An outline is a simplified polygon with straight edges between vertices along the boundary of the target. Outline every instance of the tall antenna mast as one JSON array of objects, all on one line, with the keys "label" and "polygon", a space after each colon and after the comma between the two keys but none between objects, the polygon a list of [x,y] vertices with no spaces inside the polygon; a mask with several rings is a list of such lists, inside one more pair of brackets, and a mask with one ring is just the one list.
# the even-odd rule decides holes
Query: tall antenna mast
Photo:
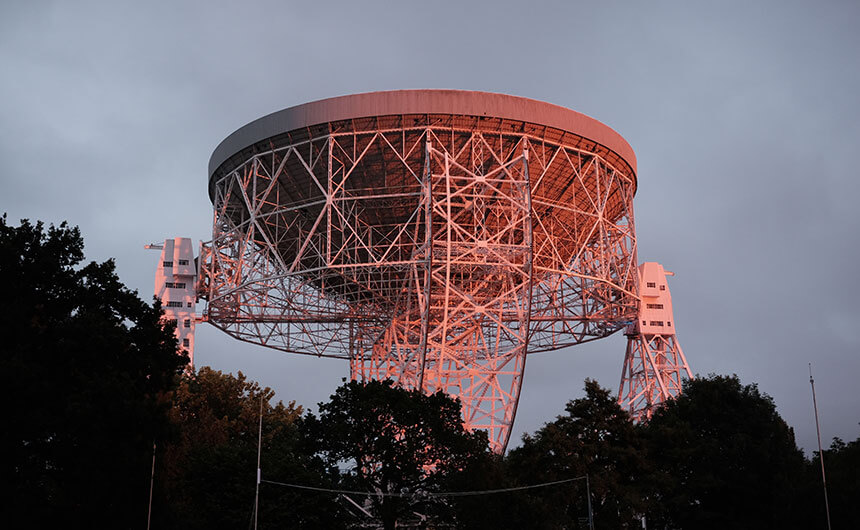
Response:
[{"label": "tall antenna mast", "polygon": [[810,383],[811,384],[815,418],[817,437],[819,452],[819,458],[821,466],[822,484],[824,496],[827,524],[828,530],[831,530],[829,506],[826,484],[825,468],[824,463],[823,452],[821,444],[821,440],[815,390],[811,367],[811,363],[809,363]]},{"label": "tall antenna mast", "polygon": [[154,439],[153,444],[153,454],[152,461],[151,478],[148,509],[147,522],[146,530],[150,530],[151,516],[151,510],[153,497],[154,485],[154,475],[156,459],[156,443]]},{"label": "tall antenna mast", "polygon": [[260,415],[259,419],[258,442],[257,474],[255,498],[254,517],[254,529],[257,530],[259,500],[259,493],[261,478],[261,470],[260,466],[261,458],[261,441],[262,431],[263,409],[263,395],[261,392],[260,401]]}]

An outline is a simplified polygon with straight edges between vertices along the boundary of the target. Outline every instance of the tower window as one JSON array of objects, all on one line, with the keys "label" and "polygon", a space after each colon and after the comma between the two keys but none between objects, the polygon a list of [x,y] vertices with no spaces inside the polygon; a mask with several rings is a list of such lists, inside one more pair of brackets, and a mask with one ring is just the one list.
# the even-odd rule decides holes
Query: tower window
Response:
[{"label": "tower window", "polygon": [[180,266],[188,265],[189,264],[189,260],[184,260],[181,259],[177,261]]},{"label": "tower window", "polygon": [[661,304],[647,304],[647,308],[650,309],[663,309],[665,305]]},{"label": "tower window", "polygon": [[190,341],[188,338],[184,338],[183,341],[183,346],[185,347],[189,347],[190,345]]},{"label": "tower window", "polygon": [[656,283],[654,282],[648,282],[646,283],[647,287],[652,288],[656,287]]},{"label": "tower window", "polygon": [[187,302],[187,307],[190,308],[192,307],[192,303],[191,302]]},{"label": "tower window", "polygon": [[163,267],[168,268],[172,268],[173,266],[173,262],[171,261],[164,261],[163,263]]},{"label": "tower window", "polygon": [[190,319],[185,319],[183,324],[185,328],[190,328]]},{"label": "tower window", "polygon": [[660,288],[661,291],[665,291],[666,290],[666,286],[665,285],[661,285]]},{"label": "tower window", "polygon": [[182,302],[180,301],[168,301],[166,305],[168,307],[181,308],[182,306]]}]

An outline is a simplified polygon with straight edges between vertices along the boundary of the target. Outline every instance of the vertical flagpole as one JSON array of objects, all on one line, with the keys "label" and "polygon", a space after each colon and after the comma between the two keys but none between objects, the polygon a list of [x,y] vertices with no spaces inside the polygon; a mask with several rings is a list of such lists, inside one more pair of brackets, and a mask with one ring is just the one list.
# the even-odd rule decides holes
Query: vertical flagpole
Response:
[{"label": "vertical flagpole", "polygon": [[259,498],[259,492],[261,480],[261,470],[260,466],[261,460],[261,442],[262,430],[263,408],[263,396],[261,393],[260,400],[260,415],[259,419],[258,442],[257,474],[254,515],[254,529],[257,529]]},{"label": "vertical flagpole", "polygon": [[586,474],[587,499],[588,513],[588,524],[590,530],[594,530],[593,517],[592,505],[590,489],[590,483],[588,475]]},{"label": "vertical flagpole", "polygon": [[147,530],[151,529],[150,528],[151,516],[151,511],[153,495],[154,483],[154,477],[156,454],[156,443],[157,442],[153,441],[153,454],[152,458],[151,479],[149,500],[147,522]]},{"label": "vertical flagpole", "polygon": [[821,442],[819,423],[815,390],[813,377],[812,376],[811,363],[809,363],[810,383],[811,384],[815,418],[817,437],[819,452],[819,458],[821,466],[822,484],[824,496],[827,524],[828,530],[832,529],[831,528],[828,497],[827,493],[825,471],[823,453]]}]

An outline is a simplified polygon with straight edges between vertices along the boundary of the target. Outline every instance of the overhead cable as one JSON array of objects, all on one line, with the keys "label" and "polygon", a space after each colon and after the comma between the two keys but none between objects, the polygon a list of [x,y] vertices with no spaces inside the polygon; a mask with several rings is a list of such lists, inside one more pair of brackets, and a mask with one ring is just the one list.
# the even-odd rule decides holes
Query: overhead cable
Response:
[{"label": "overhead cable", "polygon": [[[440,492],[426,492],[425,495],[429,497],[461,497],[494,494],[525,490],[546,487],[581,480],[586,480],[586,476],[581,476],[572,478],[530,485],[496,489],[464,491]],[[411,497],[417,493],[403,493],[373,492],[325,488],[274,481],[262,479],[261,482],[298,489],[321,492],[350,495],[357,495],[383,497]]]}]

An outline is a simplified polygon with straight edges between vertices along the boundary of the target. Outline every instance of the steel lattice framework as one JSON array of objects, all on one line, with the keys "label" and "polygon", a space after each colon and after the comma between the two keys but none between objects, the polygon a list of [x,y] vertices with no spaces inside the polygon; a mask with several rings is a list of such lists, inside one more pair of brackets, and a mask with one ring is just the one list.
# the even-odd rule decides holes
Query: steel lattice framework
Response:
[{"label": "steel lattice framework", "polygon": [[648,262],[639,267],[639,286],[640,301],[637,319],[625,330],[628,340],[618,397],[620,404],[627,409],[635,420],[640,421],[650,418],[657,406],[681,393],[684,378],[692,378],[692,374],[675,333],[671,295],[665,278],[674,274],[666,271],[659,263]]},{"label": "steel lattice framework", "polygon": [[629,335],[619,391],[619,399],[637,422],[650,418],[657,406],[669,398],[675,397],[681,393],[683,379],[692,377],[681,347],[674,334],[670,335],[651,334],[645,335],[634,331]]},{"label": "steel lattice framework", "polygon": [[401,91],[334,98],[283,111],[249,124],[220,145],[210,164],[210,194],[214,207],[213,239],[201,249],[199,295],[207,301],[205,319],[236,338],[289,352],[349,359],[353,379],[393,379],[400,385],[429,392],[442,390],[461,399],[466,427],[485,429],[496,452],[505,450],[516,409],[527,353],[557,349],[610,335],[637,320],[639,307],[633,198],[636,189],[635,160],[628,145],[611,129],[573,111],[521,98],[459,91]]}]

